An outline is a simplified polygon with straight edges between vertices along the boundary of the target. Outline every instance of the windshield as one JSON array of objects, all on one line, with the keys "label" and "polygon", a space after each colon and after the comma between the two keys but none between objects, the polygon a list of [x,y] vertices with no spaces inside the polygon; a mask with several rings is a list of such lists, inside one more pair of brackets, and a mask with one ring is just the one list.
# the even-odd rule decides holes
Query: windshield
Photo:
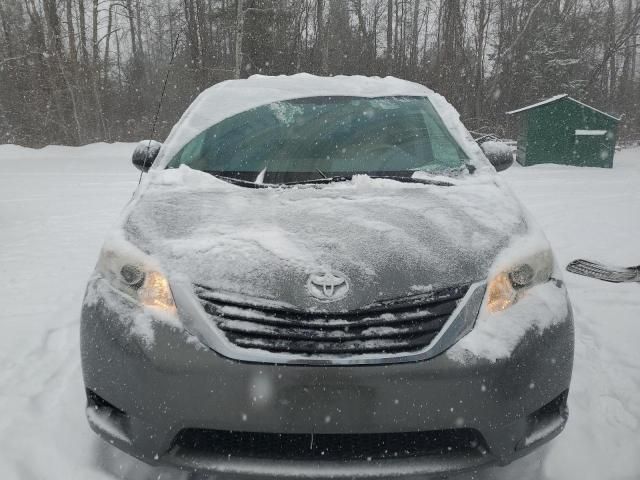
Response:
[{"label": "windshield", "polygon": [[171,161],[168,168],[184,165],[221,176],[259,183],[290,183],[329,177],[351,176],[357,174],[410,177],[416,170],[444,174],[462,169],[467,158],[446,128],[428,99],[424,97],[392,97],[370,98],[348,97],[315,97],[273,103],[252,109],[224,120],[201,133],[187,144]]}]

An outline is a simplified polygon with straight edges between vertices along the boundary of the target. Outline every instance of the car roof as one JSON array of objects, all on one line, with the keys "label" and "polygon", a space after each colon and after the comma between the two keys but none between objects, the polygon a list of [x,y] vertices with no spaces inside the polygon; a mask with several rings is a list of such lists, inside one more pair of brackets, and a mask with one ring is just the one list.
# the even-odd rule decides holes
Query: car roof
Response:
[{"label": "car roof", "polygon": [[329,77],[316,76],[310,74],[302,73],[289,76],[285,75],[275,76],[254,75],[246,79],[225,81],[208,89],[208,93],[215,96],[220,89],[232,94],[249,93],[253,94],[257,88],[265,96],[281,97],[283,94],[303,97],[316,96],[356,96],[369,97],[413,95],[424,96],[434,93],[429,89],[416,83],[389,76],[385,77],[348,76],[344,75]]}]

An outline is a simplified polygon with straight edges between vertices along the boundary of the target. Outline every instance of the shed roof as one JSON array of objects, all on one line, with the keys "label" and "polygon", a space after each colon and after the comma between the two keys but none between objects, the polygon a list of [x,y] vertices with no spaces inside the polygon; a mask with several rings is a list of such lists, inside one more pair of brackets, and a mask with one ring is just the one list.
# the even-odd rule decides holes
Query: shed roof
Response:
[{"label": "shed roof", "polygon": [[614,116],[593,107],[577,100],[571,97],[567,94],[563,94],[555,96],[534,104],[517,109],[512,111],[506,112],[507,115],[511,115],[520,113],[549,104],[553,103],[566,98],[574,102],[592,110],[612,119],[616,121],[620,121],[620,118]]}]

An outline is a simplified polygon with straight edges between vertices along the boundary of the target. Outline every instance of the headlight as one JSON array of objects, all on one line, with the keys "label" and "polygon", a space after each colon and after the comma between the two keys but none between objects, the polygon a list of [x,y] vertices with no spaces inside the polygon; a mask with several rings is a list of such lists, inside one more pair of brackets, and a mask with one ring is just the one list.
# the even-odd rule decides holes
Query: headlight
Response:
[{"label": "headlight", "polygon": [[553,256],[550,250],[543,250],[514,264],[512,267],[502,269],[493,275],[488,284],[486,300],[486,307],[491,312],[496,312],[504,310],[514,304],[525,294],[526,290],[536,285],[549,281],[552,275],[554,266]]},{"label": "headlight", "polygon": [[153,263],[150,259],[143,254],[134,251],[134,247],[129,251],[119,251],[105,247],[102,251],[96,269],[113,287],[146,307],[172,314],[176,314],[176,309],[168,280]]}]

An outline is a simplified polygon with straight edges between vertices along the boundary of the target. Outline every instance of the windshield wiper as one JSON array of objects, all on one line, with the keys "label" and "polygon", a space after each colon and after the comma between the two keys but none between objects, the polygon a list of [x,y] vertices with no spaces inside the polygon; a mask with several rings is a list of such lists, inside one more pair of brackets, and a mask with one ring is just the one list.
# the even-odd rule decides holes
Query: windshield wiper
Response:
[{"label": "windshield wiper", "polygon": [[288,185],[290,186],[294,185],[317,184],[324,184],[328,183],[350,181],[354,175],[349,175],[347,176],[332,176],[330,177],[326,176],[322,178],[290,182],[285,183],[284,185]]},{"label": "windshield wiper", "polygon": [[417,178],[410,176],[407,177],[403,176],[392,176],[374,175],[370,175],[370,178],[377,179],[387,179],[394,180],[399,182],[408,183],[417,183],[430,185],[443,186],[453,186],[454,184],[442,180],[438,180],[426,178]]},{"label": "windshield wiper", "polygon": [[387,179],[405,183],[415,183],[442,186],[453,186],[453,184],[445,181],[426,178],[416,178],[409,176],[385,175],[352,174],[352,175],[346,175],[327,177],[287,183],[284,185],[324,184],[338,182],[343,182],[352,180],[354,175],[362,175],[366,175],[373,179]]},{"label": "windshield wiper", "polygon": [[211,172],[206,172],[217,178],[232,184],[249,188],[257,188],[255,189],[273,187],[274,185],[252,182],[254,181],[243,180],[231,177],[221,175]]},{"label": "windshield wiper", "polygon": [[225,176],[211,172],[207,172],[219,179],[235,185],[251,188],[261,189],[262,188],[272,188],[282,186],[289,186],[333,183],[351,181],[355,175],[366,175],[373,179],[386,179],[406,183],[415,183],[428,185],[445,186],[452,186],[455,184],[443,180],[426,178],[418,178],[411,176],[389,175],[378,175],[362,173],[345,175],[327,176],[320,178],[278,184],[262,183]]},{"label": "windshield wiper", "polygon": [[322,177],[326,179],[327,178],[328,178],[326,174],[325,176],[325,172],[324,174],[319,168],[316,168],[316,171],[322,175]]}]

